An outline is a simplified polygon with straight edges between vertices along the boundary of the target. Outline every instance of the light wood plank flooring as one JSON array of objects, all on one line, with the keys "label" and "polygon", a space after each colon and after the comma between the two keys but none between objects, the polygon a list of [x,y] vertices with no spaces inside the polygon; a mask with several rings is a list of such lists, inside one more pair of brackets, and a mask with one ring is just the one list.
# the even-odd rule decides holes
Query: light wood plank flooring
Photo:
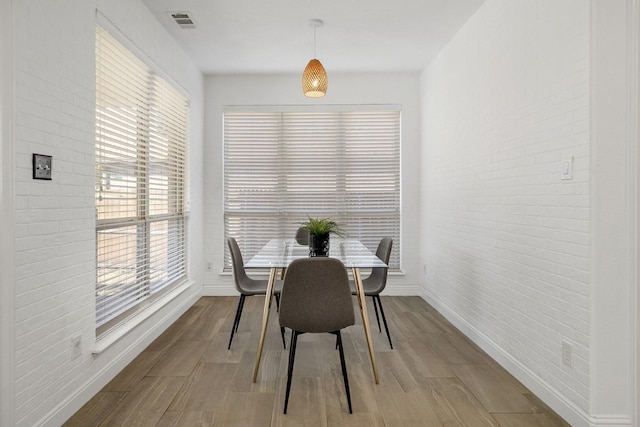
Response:
[{"label": "light wood plank flooring", "polygon": [[[235,336],[231,350],[226,349],[238,297],[203,297],[68,421],[64,426],[296,426],[346,426],[353,427],[388,426],[569,426],[564,421],[419,297],[382,297],[395,349],[390,349],[384,330],[378,332],[371,299],[367,298],[380,379],[378,386],[374,381],[361,322],[342,331],[353,404],[353,414],[348,413],[335,337],[328,334],[304,334],[299,339],[288,414],[282,415],[285,390],[288,350],[283,350],[274,303],[257,383],[251,382],[262,314],[263,297],[256,296],[247,298],[238,332]],[[354,298],[357,320],[359,312]]]}]

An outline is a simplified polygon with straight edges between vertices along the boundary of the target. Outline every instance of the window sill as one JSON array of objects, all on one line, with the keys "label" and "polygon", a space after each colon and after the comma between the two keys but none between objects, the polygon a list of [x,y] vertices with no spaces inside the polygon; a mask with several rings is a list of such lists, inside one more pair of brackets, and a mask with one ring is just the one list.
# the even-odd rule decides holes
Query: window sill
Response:
[{"label": "window sill", "polygon": [[176,287],[149,306],[110,331],[101,336],[91,348],[91,353],[94,355],[100,354],[129,333],[143,322],[149,318],[184,292],[189,289],[194,282],[188,281]]}]

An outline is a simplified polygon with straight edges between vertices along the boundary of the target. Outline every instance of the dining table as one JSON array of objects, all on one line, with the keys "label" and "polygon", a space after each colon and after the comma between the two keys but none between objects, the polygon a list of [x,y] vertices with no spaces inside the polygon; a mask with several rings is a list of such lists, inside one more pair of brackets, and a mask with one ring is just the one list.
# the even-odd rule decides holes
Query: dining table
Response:
[{"label": "dining table", "polygon": [[[267,291],[265,298],[261,330],[253,373],[253,382],[256,382],[269,319],[270,309],[276,281],[279,275],[283,278],[286,273],[286,269],[293,260],[309,256],[309,246],[297,243],[296,239],[270,239],[243,267],[249,269],[270,269]],[[360,310],[364,332],[368,348],[375,383],[379,385],[379,380],[375,358],[360,270],[362,268],[382,267],[387,268],[386,264],[357,239],[331,238],[328,256],[339,259],[352,274],[356,290],[356,295]]]}]

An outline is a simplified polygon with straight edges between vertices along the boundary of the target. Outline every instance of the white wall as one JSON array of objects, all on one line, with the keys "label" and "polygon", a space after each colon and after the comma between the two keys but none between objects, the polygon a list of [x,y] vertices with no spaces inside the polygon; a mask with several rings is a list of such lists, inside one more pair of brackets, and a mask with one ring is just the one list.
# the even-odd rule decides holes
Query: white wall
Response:
[{"label": "white wall", "polygon": [[319,99],[310,99],[303,96],[301,88],[301,72],[305,64],[301,64],[300,74],[282,75],[218,75],[206,77],[205,86],[206,109],[205,132],[206,145],[205,150],[205,186],[206,190],[205,205],[205,261],[212,264],[211,272],[205,272],[204,291],[205,295],[236,295],[230,273],[222,273],[224,248],[223,195],[223,164],[222,117],[223,105],[312,105],[335,104],[400,104],[402,109],[402,145],[401,149],[402,177],[402,247],[393,246],[402,251],[402,274],[390,275],[385,293],[392,294],[416,295],[418,291],[419,271],[418,257],[419,243],[416,231],[418,224],[418,215],[419,133],[419,73],[339,74],[328,71],[329,85],[327,95]]},{"label": "white wall", "polygon": [[[604,3],[594,0],[590,3],[592,9],[591,66],[591,210],[592,214],[591,297],[591,391],[590,414],[594,421],[602,424],[621,425],[634,415],[634,363],[640,363],[638,356],[633,356],[635,335],[632,331],[636,328],[632,314],[636,309],[637,276],[635,271],[637,267],[636,226],[638,216],[636,197],[637,186],[638,62],[640,54],[638,47],[639,1],[616,0]],[[638,425],[640,421],[636,418],[632,425]]]},{"label": "white wall", "polygon": [[[630,327],[630,233],[629,166],[623,161],[629,149],[623,133],[627,122],[624,78],[626,1],[588,2],[581,0],[488,0],[422,75],[422,141],[421,211],[422,261],[427,269],[422,281],[423,296],[573,425],[630,425],[631,370]],[[561,160],[569,155],[574,157],[573,180],[561,180]],[[573,347],[572,367],[562,364],[561,347],[563,340]],[[597,52],[592,49],[592,39],[599,39]],[[592,132],[596,123],[601,132]]]},{"label": "white wall", "polygon": [[12,140],[13,82],[13,12],[12,2],[8,1],[3,6],[3,12],[0,16],[0,237],[0,305],[0,426],[9,426],[13,424],[14,404],[14,343],[14,273],[13,188],[13,147]]},{"label": "white wall", "polygon": [[[202,248],[201,233],[193,231],[202,229],[202,152],[203,80],[200,73],[140,1],[76,0],[57,2],[46,0],[14,1],[16,59],[15,64],[15,210],[15,379],[15,417],[13,426],[59,425],[69,417],[201,294]],[[185,293],[98,355],[90,354],[95,338],[94,292],[95,278],[94,140],[95,106],[95,41],[96,7],[138,49],[185,89],[192,98],[191,187],[190,251],[192,255],[190,277],[196,282]],[[53,181],[31,180],[31,153],[53,155]],[[70,340],[76,333],[82,336],[81,356],[73,361]]]}]

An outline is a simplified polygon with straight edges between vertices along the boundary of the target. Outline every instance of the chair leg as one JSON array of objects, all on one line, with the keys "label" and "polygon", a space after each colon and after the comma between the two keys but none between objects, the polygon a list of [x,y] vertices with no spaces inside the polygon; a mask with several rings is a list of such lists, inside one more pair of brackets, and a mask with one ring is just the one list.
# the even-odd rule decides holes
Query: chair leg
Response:
[{"label": "chair leg", "polygon": [[234,322],[231,331],[228,346],[228,350],[230,349],[234,334],[237,330],[238,325],[240,320],[241,314],[243,307],[244,303],[245,295],[241,294],[238,303],[234,319]]},{"label": "chair leg", "polygon": [[381,327],[378,310],[377,306],[376,295],[372,295],[373,304],[376,317],[378,326],[379,328],[379,332],[381,332]]},{"label": "chair leg", "polygon": [[380,310],[385,328],[388,339],[389,340],[390,348],[393,349],[393,347],[388,326],[381,301],[380,297],[381,296],[378,295],[374,296],[374,302],[376,298],[377,299]]},{"label": "chair leg", "polygon": [[284,409],[283,413],[286,414],[287,410],[291,384],[291,380],[293,369],[297,340],[299,333],[298,331],[293,330],[292,333],[290,347],[289,352],[289,356],[287,376],[287,381],[285,397]]},{"label": "chair leg", "polygon": [[286,349],[285,332],[285,328],[281,326],[280,328],[281,332],[281,335],[283,343],[283,348]]},{"label": "chair leg", "polygon": [[238,313],[238,317],[237,321],[235,325],[235,332],[239,331],[238,330],[239,324],[243,310],[246,298],[246,296],[242,294],[240,303],[241,303],[240,309]]},{"label": "chair leg", "polygon": [[276,304],[276,311],[279,312],[280,299],[280,295],[279,294],[275,294]]},{"label": "chair leg", "polygon": [[347,400],[350,414],[352,413],[352,406],[349,386],[347,370],[345,361],[343,348],[340,330],[335,332],[337,339],[342,371],[345,388]]}]

